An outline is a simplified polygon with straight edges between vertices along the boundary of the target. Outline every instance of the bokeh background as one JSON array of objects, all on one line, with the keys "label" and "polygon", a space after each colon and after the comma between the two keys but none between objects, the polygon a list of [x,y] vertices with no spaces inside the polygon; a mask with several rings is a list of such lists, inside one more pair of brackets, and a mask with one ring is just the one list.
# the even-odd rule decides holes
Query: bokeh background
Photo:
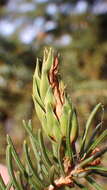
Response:
[{"label": "bokeh background", "polygon": [[[11,135],[18,152],[21,153],[21,148],[24,137],[25,138],[26,134],[22,126],[22,119],[28,120],[32,119],[34,128],[40,127],[40,124],[35,113],[32,100],[32,77],[36,63],[36,58],[39,57],[42,62],[43,48],[45,46],[52,46],[61,53],[61,57],[60,72],[74,103],[76,106],[79,117],[80,131],[83,131],[84,125],[89,113],[96,104],[100,102],[104,103],[104,119],[103,128],[106,128],[107,118],[107,0],[39,0],[0,0],[0,162],[5,162],[6,136],[7,133]],[[102,112],[99,112],[93,124],[93,128],[101,121]],[[106,185],[105,179],[103,179],[103,184]]]}]

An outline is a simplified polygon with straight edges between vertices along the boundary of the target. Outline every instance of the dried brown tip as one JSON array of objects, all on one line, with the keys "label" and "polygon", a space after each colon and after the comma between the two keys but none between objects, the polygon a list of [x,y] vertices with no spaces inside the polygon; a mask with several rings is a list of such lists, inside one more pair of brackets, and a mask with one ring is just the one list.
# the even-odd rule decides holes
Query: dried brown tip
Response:
[{"label": "dried brown tip", "polygon": [[58,119],[60,118],[62,111],[62,107],[64,103],[64,89],[62,89],[58,80],[58,69],[59,61],[57,55],[54,59],[54,61],[51,67],[49,74],[49,81],[51,86],[53,90],[54,95],[56,102],[55,108],[54,111]]}]

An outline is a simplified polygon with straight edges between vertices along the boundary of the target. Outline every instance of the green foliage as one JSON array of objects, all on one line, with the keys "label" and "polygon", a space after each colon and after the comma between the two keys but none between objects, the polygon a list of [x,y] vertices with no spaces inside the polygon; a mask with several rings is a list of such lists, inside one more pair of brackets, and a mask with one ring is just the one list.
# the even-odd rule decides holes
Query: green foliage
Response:
[{"label": "green foliage", "polygon": [[[1,190],[8,190],[12,187],[17,190],[52,190],[61,189],[66,190],[78,187],[84,190],[88,190],[89,188],[86,184],[82,184],[82,178],[84,178],[94,189],[99,190],[103,190],[103,187],[100,186],[92,176],[94,174],[103,176],[107,176],[107,168],[102,166],[101,160],[103,155],[107,152],[107,146],[97,148],[103,141],[107,136],[107,130],[105,130],[99,135],[99,129],[100,131],[102,126],[102,122],[98,124],[93,132],[90,138],[89,130],[92,125],[92,122],[99,110],[103,110],[103,105],[100,103],[94,108],[89,117],[87,121],[84,129],[83,136],[79,139],[79,130],[76,112],[72,105],[71,101],[65,92],[64,86],[60,86],[60,82],[58,78],[57,72],[58,57],[53,52],[52,48],[48,48],[50,49],[45,49],[43,63],[42,68],[39,72],[39,61],[33,78],[33,94],[35,107],[41,123],[43,128],[38,130],[37,135],[33,130],[32,125],[30,120],[27,124],[24,120],[23,122],[23,126],[27,132],[31,143],[31,147],[25,140],[23,143],[23,152],[25,156],[25,160],[23,164],[17,153],[10,137],[11,136],[7,136],[7,144],[6,156],[8,171],[10,177],[10,181],[6,187],[0,175],[0,184]],[[60,129],[62,125],[60,121],[61,115],[63,116],[63,105],[66,109],[67,107],[66,112],[64,112],[67,122],[65,122],[65,129],[63,128],[61,133]],[[45,143],[43,133],[45,132],[48,138],[50,144],[50,148],[47,148],[46,141]],[[52,87],[51,96],[55,97],[51,99],[50,98],[46,95],[48,91],[50,86]],[[47,106],[51,100],[50,105],[52,106],[48,113]],[[14,171],[14,165],[13,160],[17,166],[17,171]],[[33,150],[33,160],[31,157],[31,150]],[[51,119],[51,125],[48,127],[48,123]],[[53,122],[55,117],[56,117],[57,122]],[[45,77],[46,81],[41,79]],[[58,126],[60,131],[57,130]],[[61,98],[62,98],[62,105],[61,102]],[[48,121],[48,116],[50,118]],[[60,123],[57,125],[58,121]],[[63,134],[63,129],[65,132]]]},{"label": "green foliage", "polygon": [[[70,96],[72,93],[72,98],[78,107],[79,119],[83,127],[84,121],[87,117],[87,115],[97,102],[102,102],[106,107],[107,103],[107,68],[106,64],[107,56],[107,37],[106,33],[107,23],[107,14],[94,15],[90,10],[91,10],[92,1],[86,1],[90,3],[87,12],[80,14],[72,14],[72,2],[75,10],[77,1],[58,0],[41,2],[33,0],[24,0],[20,1],[5,1],[9,3],[1,6],[2,3],[0,1],[0,21],[8,24],[13,25],[13,29],[17,24],[16,30],[11,35],[5,36],[5,29],[3,35],[0,34],[0,133],[5,134],[7,131],[12,137],[20,153],[19,143],[24,137],[24,132],[21,127],[21,119],[32,119],[34,123],[36,120],[36,126],[40,125],[33,111],[31,96],[32,81],[32,74],[34,70],[36,55],[41,56],[42,48],[45,45],[50,45],[57,48],[66,62],[64,62],[60,69],[64,80],[67,85]],[[26,36],[26,29],[30,27],[32,32],[37,21],[39,20],[38,24],[41,24],[41,20],[38,19],[43,19],[43,25],[36,36],[37,31],[35,28],[34,34],[35,32],[34,39],[31,43],[25,44],[19,39],[19,35]],[[46,11],[51,5],[56,7],[55,14],[52,14]],[[50,25],[51,21],[55,23],[56,28],[48,30],[48,24]],[[94,121],[92,129],[100,119],[99,115],[98,113]],[[106,129],[107,112],[105,108],[104,122],[104,126]],[[4,158],[4,153],[0,149],[0,157]],[[66,42],[66,37],[68,38],[69,43],[64,43],[64,38]],[[5,150],[5,137],[2,145]],[[34,8],[29,10],[30,7],[28,3]],[[81,128],[82,132],[85,129]],[[41,58],[40,62],[42,62]]]}]

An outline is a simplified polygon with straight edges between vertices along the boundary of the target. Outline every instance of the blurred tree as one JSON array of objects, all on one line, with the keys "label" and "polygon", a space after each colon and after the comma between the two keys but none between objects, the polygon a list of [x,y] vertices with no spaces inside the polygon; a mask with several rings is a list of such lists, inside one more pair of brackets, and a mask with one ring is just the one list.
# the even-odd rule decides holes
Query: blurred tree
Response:
[{"label": "blurred tree", "polygon": [[7,4],[8,2],[8,0],[0,0],[0,6],[3,6]]}]

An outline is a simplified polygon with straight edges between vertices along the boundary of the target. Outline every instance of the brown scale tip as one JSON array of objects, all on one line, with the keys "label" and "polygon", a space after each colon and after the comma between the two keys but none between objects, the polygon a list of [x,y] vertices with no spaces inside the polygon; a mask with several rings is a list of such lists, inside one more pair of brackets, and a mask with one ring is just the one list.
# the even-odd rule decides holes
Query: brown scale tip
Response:
[{"label": "brown scale tip", "polygon": [[54,95],[56,102],[56,104],[54,110],[55,114],[57,117],[59,119],[61,115],[62,111],[62,107],[64,103],[64,89],[62,89],[58,80],[58,69],[59,61],[57,56],[55,56],[54,61],[49,72],[49,81],[51,86],[53,90]]}]

